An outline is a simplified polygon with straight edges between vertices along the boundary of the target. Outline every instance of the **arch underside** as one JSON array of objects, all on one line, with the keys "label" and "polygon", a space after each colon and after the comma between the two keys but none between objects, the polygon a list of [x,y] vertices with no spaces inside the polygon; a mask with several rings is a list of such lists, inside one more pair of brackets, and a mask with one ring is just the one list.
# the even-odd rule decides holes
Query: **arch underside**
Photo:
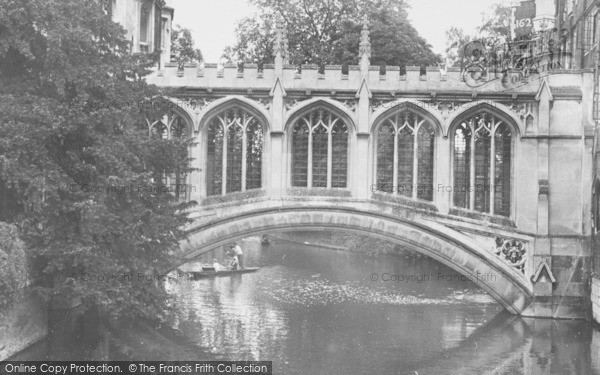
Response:
[{"label": "arch underside", "polygon": [[[459,236],[454,236],[448,231],[440,231],[424,222],[415,222],[372,213],[343,209],[312,209],[279,208],[249,212],[244,214],[232,213],[232,217],[198,225],[190,228],[187,242],[181,243],[182,259],[190,260],[201,254],[245,237],[271,233],[277,230],[315,230],[326,231],[333,230],[344,231],[371,236],[404,246],[435,259],[463,275],[468,276],[480,287],[492,296],[496,301],[513,314],[521,314],[533,301],[533,294],[531,286],[525,278],[490,252],[475,245],[467,240],[461,240]],[[479,277],[475,275],[493,275],[494,277]]]}]

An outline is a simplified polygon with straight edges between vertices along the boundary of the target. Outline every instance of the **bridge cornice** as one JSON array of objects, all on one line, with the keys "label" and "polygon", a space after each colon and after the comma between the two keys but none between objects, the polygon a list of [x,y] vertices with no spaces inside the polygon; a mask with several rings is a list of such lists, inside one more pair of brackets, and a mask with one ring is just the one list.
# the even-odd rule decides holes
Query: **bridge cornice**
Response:
[{"label": "bridge cornice", "polygon": [[[516,228],[511,220],[506,218],[500,222],[492,221],[493,217],[479,218],[479,219],[440,213],[429,203],[425,209],[421,204],[407,203],[403,200],[397,202],[383,201],[376,199],[361,199],[348,197],[324,196],[289,196],[273,198],[263,191],[252,198],[232,199],[204,204],[199,208],[188,211],[192,217],[214,216],[234,210],[241,212],[251,209],[268,209],[272,207],[279,207],[327,209],[345,208],[365,212],[374,212],[378,215],[394,219],[400,217],[411,219],[418,216],[421,220],[436,222],[459,231],[482,234],[488,236],[496,235],[518,239],[529,242],[537,235]],[[188,226],[186,231],[194,232],[193,226]],[[196,221],[194,225],[198,225],[201,221]]]}]

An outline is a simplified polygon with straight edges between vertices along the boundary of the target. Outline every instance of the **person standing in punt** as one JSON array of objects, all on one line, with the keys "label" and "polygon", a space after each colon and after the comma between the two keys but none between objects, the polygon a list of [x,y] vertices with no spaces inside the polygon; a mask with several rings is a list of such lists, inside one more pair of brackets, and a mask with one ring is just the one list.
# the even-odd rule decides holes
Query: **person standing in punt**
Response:
[{"label": "person standing in punt", "polygon": [[236,255],[238,260],[239,268],[242,269],[244,268],[243,253],[242,249],[238,244],[237,242],[234,242],[231,247],[232,252]]}]

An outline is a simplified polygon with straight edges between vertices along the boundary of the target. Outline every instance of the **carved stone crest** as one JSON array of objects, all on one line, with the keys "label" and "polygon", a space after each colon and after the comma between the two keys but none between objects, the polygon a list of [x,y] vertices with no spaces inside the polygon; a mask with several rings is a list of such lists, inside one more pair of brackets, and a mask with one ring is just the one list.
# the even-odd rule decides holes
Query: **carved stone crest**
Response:
[{"label": "carved stone crest", "polygon": [[498,237],[496,239],[496,246],[495,253],[502,259],[510,265],[523,273],[525,272],[525,264],[527,259],[526,254],[526,244],[522,241],[511,239],[505,239]]}]

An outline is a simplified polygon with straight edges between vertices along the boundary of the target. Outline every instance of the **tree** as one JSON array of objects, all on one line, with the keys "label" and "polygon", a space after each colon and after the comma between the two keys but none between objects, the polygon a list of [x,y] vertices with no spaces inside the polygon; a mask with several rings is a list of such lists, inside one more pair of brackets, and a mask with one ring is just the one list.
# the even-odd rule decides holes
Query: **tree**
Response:
[{"label": "tree", "polygon": [[372,64],[397,65],[436,65],[441,59],[433,53],[430,46],[409,23],[404,1],[382,0],[373,1],[361,0],[344,1],[338,0],[321,1],[315,0],[251,0],[260,9],[257,16],[239,21],[236,31],[237,40],[234,46],[226,49],[224,55],[228,60],[240,62],[269,63],[273,61],[276,19],[281,19],[285,26],[289,44],[290,62],[294,64],[357,64],[359,59],[358,53],[363,15],[367,15],[371,24]]},{"label": "tree", "polygon": [[[167,295],[159,283],[148,280],[173,266],[170,252],[175,251],[184,235],[180,229],[187,221],[171,194],[165,193],[160,176],[187,168],[186,141],[149,139],[146,119],[162,118],[164,106],[138,106],[161,94],[156,88],[147,85],[144,78],[156,62],[157,55],[131,55],[125,30],[102,11],[100,2],[93,0],[0,0],[0,155],[0,182],[6,185],[21,209],[10,215],[10,221],[18,227],[28,252],[46,281],[38,290],[47,297],[55,293],[82,301],[85,307],[120,317],[162,317],[166,310]],[[131,274],[131,279],[115,278]]]},{"label": "tree", "polygon": [[[408,21],[404,13],[390,11],[386,9],[376,9],[369,12],[371,51],[371,65],[387,65],[406,66],[410,65],[421,66],[436,66],[440,61],[440,57],[434,53],[425,39],[420,36],[416,30]],[[359,51],[360,33],[362,29],[362,24],[357,22],[349,22],[345,24],[343,36],[334,52],[337,61],[347,64],[357,64],[359,57]]]},{"label": "tree", "polygon": [[498,3],[493,5],[491,13],[484,14],[482,24],[479,28],[479,34],[484,37],[489,37],[497,39],[501,44],[510,41],[511,33],[511,15],[512,11],[511,6],[503,3]]},{"label": "tree", "polygon": [[261,65],[272,62],[274,54],[275,28],[275,23],[272,16],[268,15],[264,15],[260,17],[245,18],[238,22],[235,32],[237,36],[237,40],[235,46],[227,46],[224,51],[223,56],[230,62],[248,62]]},{"label": "tree", "polygon": [[446,48],[445,52],[446,56],[446,67],[459,67],[464,58],[465,47],[468,43],[472,41],[472,37],[466,34],[461,28],[455,27],[451,27],[446,33]]},{"label": "tree", "polygon": [[173,28],[172,37],[172,53],[180,66],[189,63],[199,63],[203,61],[203,56],[200,49],[195,48],[195,44],[189,29],[183,28],[179,25],[177,25]]},{"label": "tree", "polygon": [[460,67],[465,57],[465,53],[470,54],[469,45],[480,41],[482,41],[472,48],[477,50],[482,46],[499,45],[504,44],[510,41],[511,6],[504,3],[498,3],[493,5],[491,12],[482,14],[482,24],[478,27],[478,31],[477,35],[468,35],[463,29],[456,27],[452,27],[446,31],[446,45],[445,58],[447,67]]}]

